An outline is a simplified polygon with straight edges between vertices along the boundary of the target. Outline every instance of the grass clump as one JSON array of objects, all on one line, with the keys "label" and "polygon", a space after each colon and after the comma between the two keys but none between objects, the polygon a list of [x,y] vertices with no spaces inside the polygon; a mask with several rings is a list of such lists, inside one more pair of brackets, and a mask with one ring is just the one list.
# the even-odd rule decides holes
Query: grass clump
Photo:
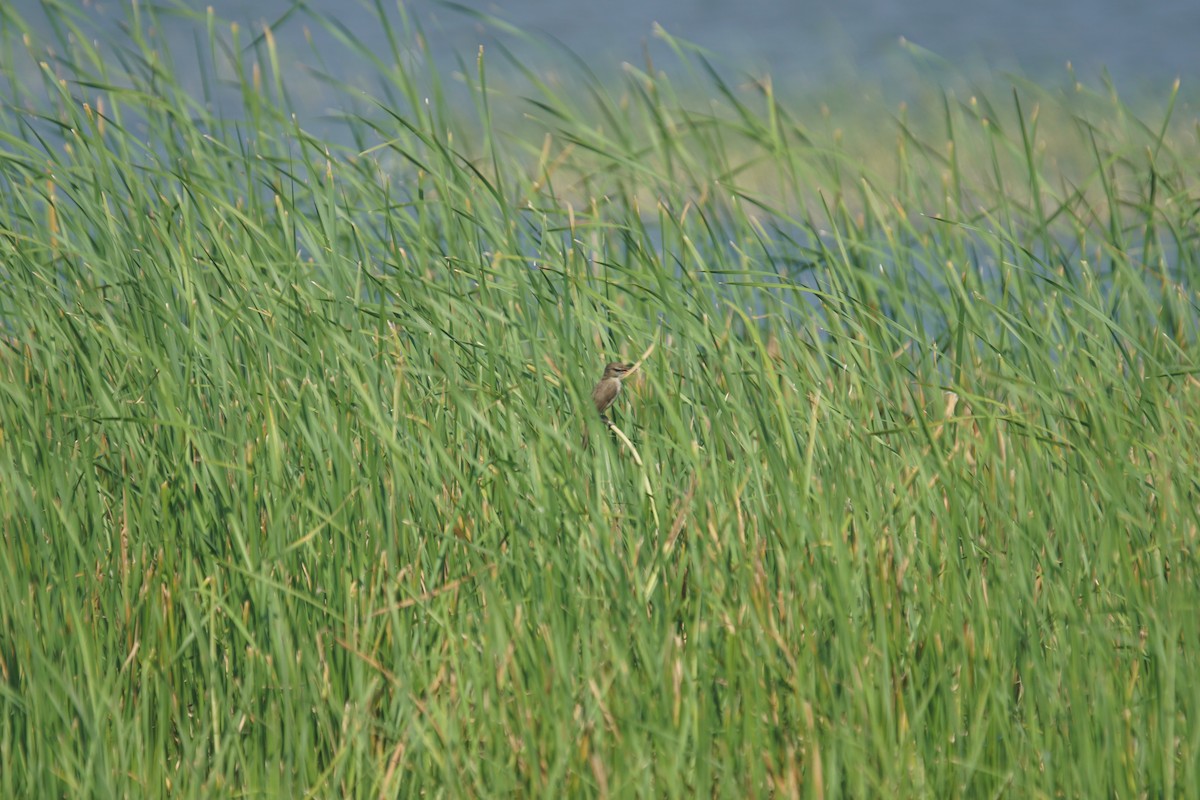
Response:
[{"label": "grass clump", "polygon": [[[489,87],[486,53],[458,76],[473,106],[450,105],[437,72],[395,67],[419,33],[398,23],[395,54],[372,54],[379,86],[368,95],[327,80],[344,109],[341,137],[313,135],[290,111],[289,83],[271,32],[253,39],[209,16],[194,18],[205,92],[191,92],[157,31],[164,11],[133,5],[124,43],[94,45],[65,7],[51,3],[58,38],[47,45],[5,10],[0,134],[0,794],[7,796],[704,796],[1190,796],[1199,783],[1197,565],[1200,384],[1196,376],[1197,139],[1173,93],[1154,118],[1134,115],[1115,95],[1031,87],[910,108],[855,145],[836,116],[804,118],[765,81],[732,86],[690,47],[662,34],[713,101],[686,100],[662,70],[629,67],[619,87],[582,79],[569,90],[529,71],[519,92]],[[614,411],[638,458],[588,408],[602,364],[654,348]]]}]

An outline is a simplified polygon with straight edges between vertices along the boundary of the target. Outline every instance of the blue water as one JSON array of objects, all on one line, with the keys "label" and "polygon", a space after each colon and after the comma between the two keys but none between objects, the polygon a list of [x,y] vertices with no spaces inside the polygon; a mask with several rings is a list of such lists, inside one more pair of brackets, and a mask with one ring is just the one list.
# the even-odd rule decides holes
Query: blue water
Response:
[{"label": "blue water", "polygon": [[[1200,70],[1200,0],[990,0],[966,3],[955,0],[857,0],[790,2],[778,0],[496,0],[485,3],[464,2],[463,7],[492,15],[524,31],[558,40],[594,67],[598,75],[615,74],[622,61],[643,65],[647,49],[656,62],[667,60],[667,49],[653,37],[654,25],[714,51],[727,67],[771,74],[777,86],[800,88],[846,78],[884,84],[910,69],[969,73],[1011,71],[1043,81],[1063,76],[1069,61],[1082,79],[1092,83],[1105,68],[1123,92],[1151,89],[1163,94],[1177,75],[1187,84]],[[527,46],[456,7],[431,0],[414,0],[403,5],[422,24],[435,60],[450,66],[456,53],[472,60],[479,46],[504,41],[524,58]],[[298,12],[272,29],[293,68],[312,62],[304,36],[308,26],[339,77],[353,77],[354,65],[340,65],[336,46]],[[358,0],[307,0],[307,6],[332,17],[378,53],[388,48],[372,4]],[[293,5],[291,0],[195,0],[178,4],[201,13],[210,5],[218,16],[253,30],[282,18]],[[114,27],[130,0],[90,0],[81,4],[83,16]],[[39,17],[39,0],[2,0],[27,19]],[[182,49],[193,48],[194,25],[180,22],[172,33]],[[395,17],[396,0],[382,0]]]},{"label": "blue water", "polygon": [[[1195,92],[1190,83],[1200,70],[1200,0],[1157,0],[1144,4],[1114,0],[1018,0],[961,4],[943,0],[846,0],[842,2],[783,3],[766,0],[602,0],[586,3],[539,0],[501,0],[473,7],[533,36],[534,42],[513,34],[469,9],[426,0],[416,0],[405,7],[421,24],[434,65],[447,76],[461,57],[470,68],[481,44],[489,53],[489,74],[506,71],[498,54],[503,46],[544,75],[568,69],[571,61],[560,52],[537,42],[560,42],[602,79],[619,76],[622,61],[644,66],[646,55],[675,75],[682,69],[654,33],[656,25],[712,51],[726,75],[740,70],[770,74],[780,92],[854,81],[902,90],[906,81],[938,82],[1009,71],[1043,82],[1063,81],[1068,61],[1081,79],[1094,84],[1105,69],[1123,94],[1165,96],[1176,76],[1183,79],[1185,97]],[[241,25],[243,48],[269,22],[276,39],[289,87],[329,87],[311,79],[310,69],[325,70],[370,94],[378,70],[338,42],[335,36],[287,0],[199,0],[192,14],[159,14],[178,80],[200,92],[202,83],[195,68],[208,58],[202,11],[210,4],[218,17]],[[308,6],[323,14],[390,63],[390,49],[374,6],[353,0],[308,0]],[[74,21],[87,32],[119,41],[129,0],[84,0]],[[0,0],[0,46],[21,46],[15,29],[3,29],[5,8],[23,16],[52,47],[56,27],[42,15],[39,0]],[[292,92],[298,113],[328,111],[323,97]],[[400,42],[402,62],[422,68],[425,57],[406,40]],[[820,271],[801,268],[791,281],[812,288],[819,285]],[[12,61],[36,71],[35,59],[18,56]],[[383,1],[392,19],[399,20],[394,0]]]}]

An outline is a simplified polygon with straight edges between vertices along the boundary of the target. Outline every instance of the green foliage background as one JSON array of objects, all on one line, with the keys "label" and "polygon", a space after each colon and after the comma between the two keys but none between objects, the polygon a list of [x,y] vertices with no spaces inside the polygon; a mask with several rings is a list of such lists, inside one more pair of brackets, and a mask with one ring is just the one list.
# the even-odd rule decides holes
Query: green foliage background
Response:
[{"label": "green foliage background", "polygon": [[[678,93],[667,70],[628,66],[620,85],[554,81],[528,69],[514,85],[489,86],[488,53],[452,76],[400,67],[422,40],[416,22],[379,12],[396,48],[389,54],[343,45],[374,65],[377,95],[324,80],[345,109],[343,141],[309,133],[295,115],[275,42],[199,14],[191,22],[214,67],[198,97],[178,77],[195,67],[156,35],[161,10],[132,6],[126,43],[101,46],[82,34],[68,7],[55,5],[57,38],[44,42],[7,10],[0,61],[0,725],[2,796],[451,796],[1159,797],[1196,795],[1200,703],[1197,550],[1200,444],[1196,293],[1200,159],[1194,111],[1177,107],[1178,91],[1136,113],[1112,92],[1017,85],[856,113],[782,100],[768,79],[728,84],[700,52],[663,32],[689,91]],[[588,394],[605,360],[647,356],[615,413],[625,444],[588,412]],[[464,108],[446,100],[446,79],[472,101]]]}]

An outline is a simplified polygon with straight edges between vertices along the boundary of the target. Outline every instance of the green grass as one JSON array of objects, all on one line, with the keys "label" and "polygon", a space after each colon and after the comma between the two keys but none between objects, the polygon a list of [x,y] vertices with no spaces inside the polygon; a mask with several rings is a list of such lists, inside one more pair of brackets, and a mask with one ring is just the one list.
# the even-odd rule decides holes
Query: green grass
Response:
[{"label": "green grass", "polygon": [[[191,23],[210,62],[204,98],[180,86],[197,59],[156,39],[156,11],[136,5],[127,42],[99,49],[56,4],[58,38],[41,42],[6,10],[0,64],[0,795],[7,797],[488,797],[1195,797],[1200,783],[1200,564],[1200,385],[1197,355],[1200,145],[1194,113],[1171,91],[1132,110],[1112,92],[1019,85],[933,99],[900,111],[809,113],[766,81],[727,84],[684,42],[672,70],[628,68],[621,82],[549,82],[511,58],[505,87],[489,85],[491,52],[458,76],[467,107],[444,99],[454,76],[392,66],[421,40],[409,21],[391,31],[397,52],[377,54],[374,95],[323,80],[345,114],[341,137],[315,137],[294,117],[275,42],[200,16]],[[589,413],[588,394],[605,361],[654,347],[614,417],[638,458]]]}]

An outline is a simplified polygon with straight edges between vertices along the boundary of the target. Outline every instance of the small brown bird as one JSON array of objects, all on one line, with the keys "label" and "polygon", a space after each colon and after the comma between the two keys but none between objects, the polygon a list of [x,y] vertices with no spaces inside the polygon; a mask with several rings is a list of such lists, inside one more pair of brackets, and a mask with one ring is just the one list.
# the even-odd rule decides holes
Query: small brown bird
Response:
[{"label": "small brown bird", "polygon": [[606,366],[602,377],[593,390],[592,398],[597,410],[603,418],[607,419],[605,412],[613,404],[621,389],[622,385],[621,378],[632,368],[632,364],[620,362],[610,362]]}]

